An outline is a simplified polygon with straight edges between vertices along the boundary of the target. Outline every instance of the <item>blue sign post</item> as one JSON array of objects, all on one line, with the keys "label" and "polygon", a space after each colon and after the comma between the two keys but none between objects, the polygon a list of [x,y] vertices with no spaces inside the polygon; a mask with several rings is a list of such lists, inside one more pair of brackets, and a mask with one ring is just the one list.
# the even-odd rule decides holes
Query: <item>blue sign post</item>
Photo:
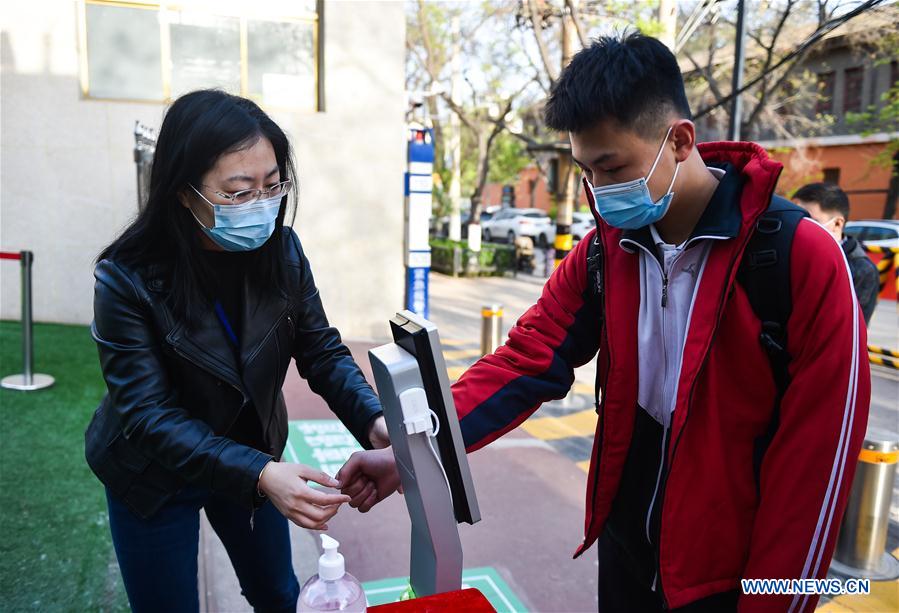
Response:
[{"label": "blue sign post", "polygon": [[406,308],[411,311],[425,318],[429,318],[428,280],[431,262],[431,252],[429,244],[429,223],[431,215],[433,180],[434,147],[432,130],[419,125],[409,127],[407,156],[408,164],[405,180],[405,224]]}]

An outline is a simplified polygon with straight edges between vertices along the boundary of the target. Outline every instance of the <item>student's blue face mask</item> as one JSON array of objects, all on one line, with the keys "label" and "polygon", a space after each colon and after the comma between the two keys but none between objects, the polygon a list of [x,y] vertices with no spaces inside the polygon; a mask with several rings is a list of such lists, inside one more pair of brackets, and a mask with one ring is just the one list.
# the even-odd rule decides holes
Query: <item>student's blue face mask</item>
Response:
[{"label": "student's blue face mask", "polygon": [[678,173],[680,162],[676,164],[674,172],[666,194],[657,201],[653,201],[647,183],[655,170],[664,150],[664,146],[672,131],[670,127],[647,176],[630,181],[598,187],[590,186],[593,195],[595,211],[609,225],[623,229],[637,229],[655,223],[664,217],[670,205],[673,195],[672,189]]},{"label": "student's blue face mask", "polygon": [[273,233],[284,193],[247,204],[235,204],[223,205],[210,202],[197,190],[191,186],[194,190],[212,209],[214,216],[214,224],[212,228],[208,228],[194,215],[204,233],[219,246],[228,251],[250,251],[261,247]]}]

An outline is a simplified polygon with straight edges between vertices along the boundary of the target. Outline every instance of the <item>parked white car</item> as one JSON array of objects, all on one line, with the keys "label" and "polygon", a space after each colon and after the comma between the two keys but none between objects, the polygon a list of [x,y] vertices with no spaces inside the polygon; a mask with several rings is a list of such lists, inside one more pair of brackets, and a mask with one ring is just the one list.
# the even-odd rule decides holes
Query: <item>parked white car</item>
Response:
[{"label": "parked white car", "polygon": [[579,241],[587,235],[592,229],[596,227],[596,223],[595,219],[591,213],[578,212],[574,212],[573,215],[572,231],[573,239],[575,242]]},{"label": "parked white car", "polygon": [[851,236],[857,240],[868,245],[875,246],[899,248],[899,220],[860,220],[847,222],[844,231],[846,235]]},{"label": "parked white car", "polygon": [[536,244],[542,246],[547,245],[554,241],[555,231],[553,223],[543,210],[532,208],[523,209],[507,208],[499,211],[489,220],[482,223],[482,233],[485,242],[504,240],[511,244],[520,236],[526,236],[532,238]]}]

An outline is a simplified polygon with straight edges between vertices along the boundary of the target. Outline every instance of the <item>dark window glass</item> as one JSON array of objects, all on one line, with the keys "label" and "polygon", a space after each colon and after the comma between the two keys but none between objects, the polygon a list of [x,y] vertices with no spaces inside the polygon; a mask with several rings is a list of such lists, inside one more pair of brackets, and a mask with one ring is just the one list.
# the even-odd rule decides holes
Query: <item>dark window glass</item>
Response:
[{"label": "dark window glass", "polygon": [[851,112],[860,112],[862,109],[862,94],[863,76],[864,72],[862,67],[847,69],[845,72],[843,110],[844,113]]},{"label": "dark window glass", "polygon": [[897,236],[897,232],[889,228],[871,226],[866,229],[864,240],[882,240],[896,238]]}]

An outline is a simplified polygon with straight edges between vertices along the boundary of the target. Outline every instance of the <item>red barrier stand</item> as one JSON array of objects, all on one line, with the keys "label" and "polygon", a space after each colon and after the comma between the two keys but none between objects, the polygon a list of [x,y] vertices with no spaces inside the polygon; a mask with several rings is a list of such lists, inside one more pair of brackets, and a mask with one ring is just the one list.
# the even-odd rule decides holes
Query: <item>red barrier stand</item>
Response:
[{"label": "red barrier stand", "polygon": [[25,391],[31,391],[45,388],[54,384],[53,376],[33,372],[33,329],[32,306],[32,277],[31,273],[34,255],[31,251],[22,251],[18,253],[6,252],[0,252],[0,260],[19,260],[21,264],[22,320],[23,358],[23,373],[12,375],[3,378],[0,384],[3,388]]}]

